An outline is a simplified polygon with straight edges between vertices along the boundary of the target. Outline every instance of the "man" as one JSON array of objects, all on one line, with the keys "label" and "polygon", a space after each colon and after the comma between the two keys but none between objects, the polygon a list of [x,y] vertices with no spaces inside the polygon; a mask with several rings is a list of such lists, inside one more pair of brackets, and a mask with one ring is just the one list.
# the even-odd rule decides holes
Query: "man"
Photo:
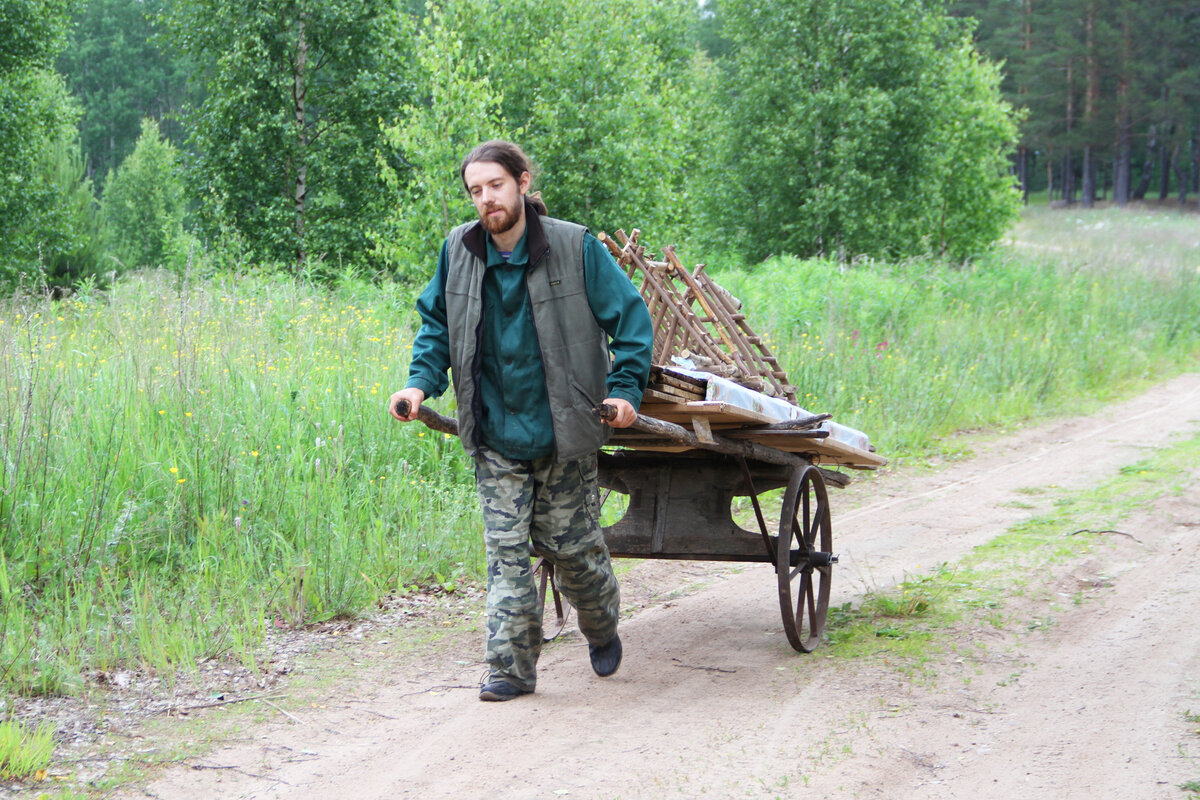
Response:
[{"label": "man", "polygon": [[[596,453],[613,428],[632,424],[648,379],[653,340],[652,322],[640,295],[601,243],[582,226],[548,217],[539,197],[529,195],[533,168],[519,146],[493,140],[476,147],[463,161],[460,174],[480,219],[453,229],[444,242],[434,277],[416,303],[423,322],[414,342],[408,385],[389,399],[389,410],[398,420],[414,421],[422,401],[445,392],[448,368],[454,380],[461,443],[473,457],[484,522],[488,572],[486,657],[490,672],[480,691],[481,701],[505,701],[536,690],[536,664],[542,644],[541,612],[530,566],[530,545],[553,564],[558,587],[577,610],[579,628],[588,642],[592,668],[602,678],[616,672],[623,650],[617,631],[619,591],[599,524]],[[603,401],[616,409],[615,418],[603,424],[592,410]],[[408,400],[408,414],[397,411],[400,400]]]}]

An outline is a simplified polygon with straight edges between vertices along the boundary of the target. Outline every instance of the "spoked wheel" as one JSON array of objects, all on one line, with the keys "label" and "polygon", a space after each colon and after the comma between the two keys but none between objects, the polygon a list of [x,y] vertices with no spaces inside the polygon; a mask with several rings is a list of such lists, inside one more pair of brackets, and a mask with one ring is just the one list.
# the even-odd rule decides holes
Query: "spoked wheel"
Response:
[{"label": "spoked wheel", "polygon": [[553,581],[553,565],[543,557],[538,556],[534,564],[534,576],[538,589],[539,603],[542,610],[542,621],[543,641],[549,642],[555,639],[564,629],[570,609],[570,604],[558,590]]},{"label": "spoked wheel", "polygon": [[838,559],[832,552],[832,535],[827,490],[819,470],[812,464],[794,469],[785,492],[776,551],[776,567],[783,624],[790,644],[800,652],[812,652],[817,646],[825,627],[831,584],[832,566]]}]

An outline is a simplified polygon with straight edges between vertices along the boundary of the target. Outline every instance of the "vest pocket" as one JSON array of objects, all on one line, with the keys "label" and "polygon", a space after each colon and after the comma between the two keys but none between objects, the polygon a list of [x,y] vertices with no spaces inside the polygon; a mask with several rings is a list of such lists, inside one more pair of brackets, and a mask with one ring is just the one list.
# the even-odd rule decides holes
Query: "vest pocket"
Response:
[{"label": "vest pocket", "polygon": [[594,393],[589,391],[579,383],[580,382],[572,377],[571,384],[580,397],[582,397],[587,404],[589,409],[595,409],[603,398],[599,398],[595,397]]}]

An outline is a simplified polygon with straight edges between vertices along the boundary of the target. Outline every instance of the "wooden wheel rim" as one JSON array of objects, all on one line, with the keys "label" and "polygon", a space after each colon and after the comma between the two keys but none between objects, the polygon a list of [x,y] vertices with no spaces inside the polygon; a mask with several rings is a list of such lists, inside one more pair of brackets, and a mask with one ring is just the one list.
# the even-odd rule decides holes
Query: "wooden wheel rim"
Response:
[{"label": "wooden wheel rim", "polygon": [[[810,566],[809,554],[816,552],[831,553],[832,535],[827,490],[821,474],[815,466],[807,465],[793,471],[783,498],[776,553],[776,567],[781,611],[785,632],[792,647],[801,652],[811,652],[818,646],[826,621],[832,577],[832,565]],[[797,564],[792,566],[792,547],[799,551]]]}]

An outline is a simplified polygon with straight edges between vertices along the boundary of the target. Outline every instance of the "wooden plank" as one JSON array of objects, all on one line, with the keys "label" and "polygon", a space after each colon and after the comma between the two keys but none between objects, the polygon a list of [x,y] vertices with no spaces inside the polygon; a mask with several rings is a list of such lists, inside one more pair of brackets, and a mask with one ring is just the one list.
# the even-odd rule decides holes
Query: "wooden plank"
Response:
[{"label": "wooden plank", "polygon": [[706,444],[716,444],[707,418],[702,416],[692,416],[692,429],[698,440]]},{"label": "wooden plank", "polygon": [[769,444],[773,442],[784,442],[791,438],[808,440],[815,439],[824,439],[829,437],[829,431],[808,429],[780,430],[774,430],[761,428],[744,428],[733,431],[729,431],[724,434],[730,438],[754,440]]},{"label": "wooden plank", "polygon": [[707,381],[689,376],[679,375],[664,369],[655,374],[652,369],[652,380],[657,380],[684,390],[704,394],[707,387]]},{"label": "wooden plank", "polygon": [[688,387],[688,389],[682,389],[678,386],[673,386],[670,384],[660,384],[652,380],[649,385],[650,389],[677,397],[683,398],[683,403],[690,403],[693,401],[702,401],[704,394],[703,390],[699,390],[694,387]]},{"label": "wooden plank", "polygon": [[870,469],[886,465],[888,461],[885,457],[863,450],[833,439],[786,439],[782,437],[775,437],[766,442],[759,443],[781,451],[812,455],[814,463],[835,464]]},{"label": "wooden plank", "polygon": [[693,415],[716,415],[724,417],[731,417],[745,420],[749,422],[755,422],[769,424],[776,422],[775,418],[765,414],[728,403],[716,401],[694,401],[686,403],[683,409]]},{"label": "wooden plank", "polygon": [[640,451],[657,452],[673,454],[681,453],[695,450],[696,448],[689,447],[681,445],[633,442],[627,444],[619,440],[611,440],[606,446],[626,447],[632,449]]},{"label": "wooden plank", "polygon": [[758,412],[717,401],[695,401],[684,403],[669,403],[656,401],[650,404],[643,404],[644,413],[649,416],[661,417],[665,416],[676,417],[689,422],[692,416],[701,415],[719,418],[723,421],[735,421],[762,424],[767,424],[777,421]]},{"label": "wooden plank", "polygon": [[[660,410],[662,406],[643,407],[641,414],[687,426],[691,424],[692,418],[697,415],[689,411],[673,412],[665,412]],[[710,426],[716,429],[721,427],[728,428],[732,427],[741,428],[749,424],[761,425],[758,420],[747,420],[744,416],[726,415],[715,413],[708,413],[704,415],[710,422]]]},{"label": "wooden plank", "polygon": [[654,387],[647,387],[644,391],[642,397],[642,408],[654,403],[672,403],[687,402],[689,401],[677,395],[666,392]]},{"label": "wooden plank", "polygon": [[648,387],[681,397],[686,398],[686,401],[696,401],[705,400],[705,390],[698,387],[688,385],[681,382],[676,382],[672,383],[664,381],[657,381],[651,380]]}]

